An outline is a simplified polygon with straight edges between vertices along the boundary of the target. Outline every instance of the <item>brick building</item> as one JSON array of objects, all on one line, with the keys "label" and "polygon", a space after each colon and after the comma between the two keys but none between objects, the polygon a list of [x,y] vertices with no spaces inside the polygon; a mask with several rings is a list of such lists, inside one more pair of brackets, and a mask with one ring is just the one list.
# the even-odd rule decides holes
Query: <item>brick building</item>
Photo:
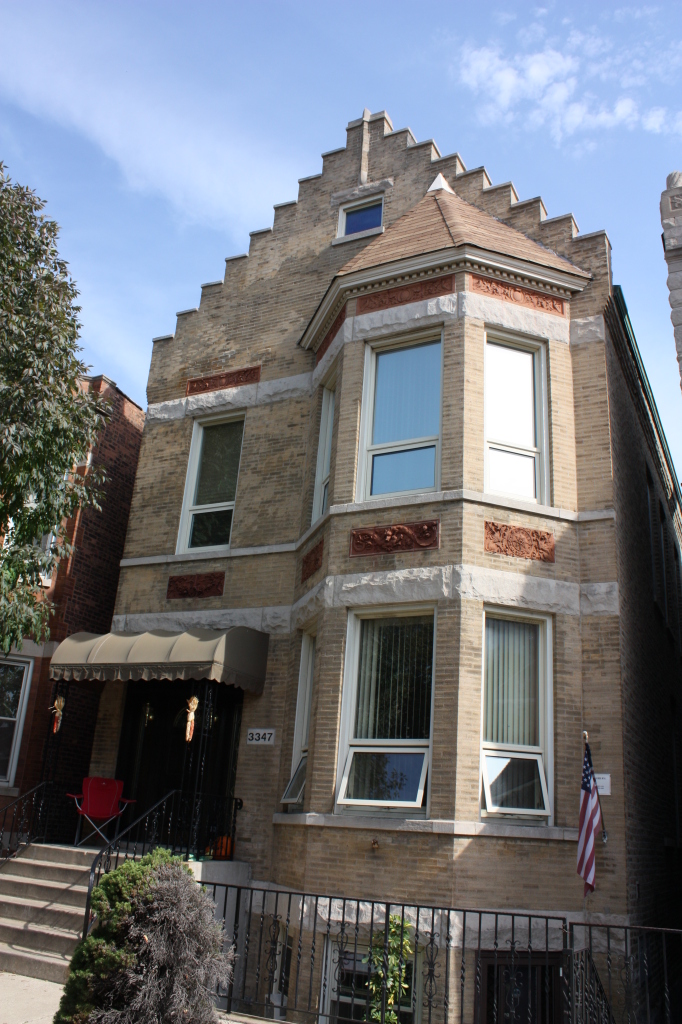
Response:
[{"label": "brick building", "polygon": [[[603,920],[671,921],[679,913],[680,601],[681,496],[677,479],[620,290],[612,284],[609,240],[603,231],[581,236],[572,214],[549,218],[541,197],[521,201],[511,183],[493,186],[483,167],[467,170],[462,160],[366,111],[348,125],[346,146],[323,155],[323,172],[300,181],[298,200],[276,206],[273,227],[252,233],[249,254],[227,259],[224,279],[203,285],[199,307],[179,313],[175,335],[155,339],[147,392],[148,406],[110,637],[69,640],[53,659],[53,674],[102,686],[92,757],[98,773],[125,779],[128,795],[149,806],[174,786],[241,800],[235,856],[253,879],[275,886],[453,906],[496,906],[583,913],[583,883],[576,875],[577,821],[583,730],[588,730],[610,839],[597,850],[597,888],[587,908]],[[269,645],[264,680],[238,652],[264,634]],[[198,730],[186,743],[187,699],[196,695]],[[187,767],[200,734],[209,767]]]},{"label": "brick building", "polygon": [[[50,621],[50,639],[41,645],[25,638],[21,651],[13,651],[8,658],[0,658],[0,672],[3,676],[5,705],[10,716],[4,720],[3,744],[0,750],[0,810],[41,781],[45,771],[45,743],[52,722],[51,707],[54,684],[49,675],[50,659],[62,639],[77,631],[106,632],[111,626],[119,572],[144,422],[144,412],[110,380],[102,375],[83,379],[83,386],[101,394],[109,403],[109,416],[92,453],[92,461],[107,470],[101,512],[91,508],[80,510],[66,526],[74,549],[68,561],[57,566],[50,580],[44,580],[45,597],[55,603],[55,612]],[[57,783],[61,790],[79,784],[88,773],[93,730],[100,696],[97,688],[73,686],[66,704],[59,736],[59,764],[51,767],[52,774],[58,768]]]}]

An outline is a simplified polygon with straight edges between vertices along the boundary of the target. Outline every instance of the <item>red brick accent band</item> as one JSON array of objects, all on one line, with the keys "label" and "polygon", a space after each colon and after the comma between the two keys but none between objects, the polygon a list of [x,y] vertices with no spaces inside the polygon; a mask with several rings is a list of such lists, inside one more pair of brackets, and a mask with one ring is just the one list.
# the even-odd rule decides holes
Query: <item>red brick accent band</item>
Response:
[{"label": "red brick accent band", "polygon": [[258,365],[201,377],[187,379],[186,396],[245,385],[259,382],[262,368]]},{"label": "red brick accent band", "polygon": [[565,316],[565,301],[561,298],[533,291],[529,289],[512,284],[471,274],[470,278],[471,290],[477,292],[537,310],[561,316]]},{"label": "red brick accent band", "polygon": [[552,533],[529,528],[513,526],[494,522],[486,521],[485,528],[484,549],[489,552],[548,562],[555,563],[555,539]]},{"label": "red brick accent band", "polygon": [[303,583],[314,574],[317,570],[321,568],[323,559],[323,547],[324,541],[322,538],[312,549],[303,556],[301,570],[301,582]]},{"label": "red brick accent band", "polygon": [[208,573],[174,576],[169,576],[167,591],[167,600],[189,598],[206,598],[223,596],[225,572]]},{"label": "red brick accent band", "polygon": [[316,366],[320,362],[346,318],[346,303],[337,316],[318,349],[316,353]]},{"label": "red brick accent band", "polygon": [[439,519],[414,523],[353,529],[350,534],[350,556],[370,555],[439,548]]},{"label": "red brick accent band", "polygon": [[375,292],[357,297],[357,315],[385,309],[396,306],[452,293],[454,289],[454,281],[453,274],[434,278],[429,278],[407,285]]}]

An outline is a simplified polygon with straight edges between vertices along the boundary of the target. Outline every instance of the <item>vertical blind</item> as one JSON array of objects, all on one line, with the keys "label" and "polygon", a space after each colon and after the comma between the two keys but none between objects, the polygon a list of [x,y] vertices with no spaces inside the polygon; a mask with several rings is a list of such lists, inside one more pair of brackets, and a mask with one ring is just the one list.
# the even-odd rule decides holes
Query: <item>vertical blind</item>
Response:
[{"label": "vertical blind", "polygon": [[484,741],[501,744],[532,746],[539,746],[539,625],[495,618],[486,616],[485,635],[485,684]]},{"label": "vertical blind", "polygon": [[429,740],[430,731],[433,643],[433,616],[361,620],[361,632],[355,725],[355,737],[359,739]]},{"label": "vertical blind", "polygon": [[380,353],[377,357],[373,432],[372,444],[381,444],[422,437],[438,435],[440,427],[440,408],[441,346],[439,341],[427,344]]}]

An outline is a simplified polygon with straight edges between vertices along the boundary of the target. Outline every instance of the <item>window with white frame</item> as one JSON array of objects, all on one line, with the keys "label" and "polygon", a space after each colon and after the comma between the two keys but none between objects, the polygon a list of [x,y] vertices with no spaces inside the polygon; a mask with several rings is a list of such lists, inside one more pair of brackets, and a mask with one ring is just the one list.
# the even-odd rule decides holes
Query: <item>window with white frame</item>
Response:
[{"label": "window with white frame", "polygon": [[2,658],[0,662],[0,781],[9,786],[13,784],[31,678],[32,663]]},{"label": "window with white frame", "polygon": [[425,791],[431,744],[434,646],[434,613],[369,617],[350,616],[339,763],[338,805],[348,807],[421,808],[425,801]]},{"label": "window with white frame", "polygon": [[365,451],[359,483],[360,499],[395,493],[434,490],[439,486],[441,413],[441,343],[439,339],[387,348],[368,348],[366,363],[366,405],[363,429]]},{"label": "window with white frame", "polygon": [[229,546],[241,452],[244,424],[243,419],[232,419],[221,422],[195,422],[189,459],[184,506],[178,546],[179,551]]},{"label": "window with white frame", "polygon": [[381,227],[383,219],[383,197],[374,197],[366,201],[341,207],[339,212],[338,235],[340,237],[356,234]]},{"label": "window with white frame", "polygon": [[328,506],[332,437],[335,400],[335,393],[333,389],[326,387],[323,390],[315,485],[313,505],[312,523],[326,513]]},{"label": "window with white frame", "polygon": [[302,804],[306,778],[312,689],[315,657],[315,637],[303,634],[296,712],[292,761],[292,774],[281,801],[285,805],[293,806]]},{"label": "window with white frame", "polygon": [[504,616],[495,612],[485,612],[484,636],[482,755],[483,806],[486,814],[496,814],[551,818],[552,752],[551,619],[535,620]]},{"label": "window with white frame", "polygon": [[489,336],[485,345],[484,411],[485,421],[485,488],[487,492],[509,495],[540,502],[544,501],[545,475],[543,446],[544,428],[544,402],[543,397],[544,365],[544,347],[511,343]]}]

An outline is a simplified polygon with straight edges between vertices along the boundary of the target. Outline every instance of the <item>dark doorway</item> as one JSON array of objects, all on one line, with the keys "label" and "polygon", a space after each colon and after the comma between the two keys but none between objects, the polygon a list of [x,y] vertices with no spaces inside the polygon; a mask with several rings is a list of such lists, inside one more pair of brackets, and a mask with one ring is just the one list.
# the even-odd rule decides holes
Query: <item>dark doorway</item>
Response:
[{"label": "dark doorway", "polygon": [[[179,790],[189,802],[201,801],[203,808],[224,806],[233,798],[243,692],[238,688],[208,681],[167,681],[129,682],[117,766],[117,778],[124,780],[124,796],[136,800],[131,813],[137,817],[172,790]],[[188,701],[193,697],[198,699],[192,740],[186,741]],[[124,825],[134,819],[129,815]]]}]

